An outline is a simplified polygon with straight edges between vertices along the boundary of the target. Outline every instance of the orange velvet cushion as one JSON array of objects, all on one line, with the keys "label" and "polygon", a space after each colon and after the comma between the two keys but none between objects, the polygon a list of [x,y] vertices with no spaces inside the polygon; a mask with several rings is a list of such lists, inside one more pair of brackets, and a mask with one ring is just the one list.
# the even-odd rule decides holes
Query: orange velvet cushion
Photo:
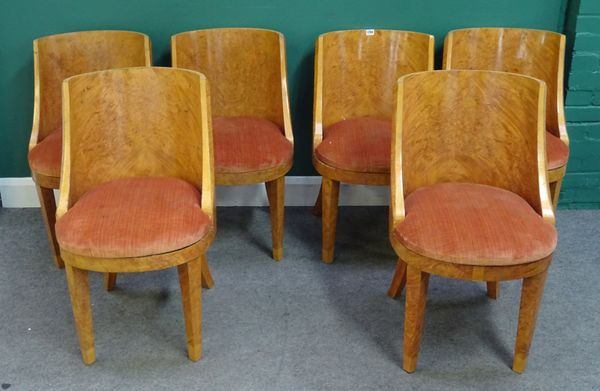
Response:
[{"label": "orange velvet cushion", "polygon": [[284,136],[281,130],[276,124],[264,119],[249,117],[215,117],[213,123],[215,165],[217,173],[240,173],[264,170],[289,164],[293,156],[293,146]]},{"label": "orange velvet cushion", "polygon": [[28,158],[31,170],[37,173],[40,173],[47,176],[60,177],[61,171],[62,141],[62,129],[58,128],[49,134],[29,152]]},{"label": "orange velvet cushion", "polygon": [[548,162],[547,169],[549,170],[558,168],[563,166],[567,163],[569,155],[569,147],[558,137],[549,132],[546,132],[546,136],[547,156]]},{"label": "orange velvet cushion", "polygon": [[324,130],[324,138],[320,145],[316,148],[315,153],[317,158],[328,165],[338,168],[351,171],[373,173],[389,173],[391,156],[391,121],[383,119],[368,117],[361,117],[337,122]]},{"label": "orange velvet cushion", "polygon": [[174,251],[191,245],[203,238],[210,231],[212,224],[210,219],[201,209],[201,193],[191,184],[181,179],[164,177],[133,177],[111,181],[100,185],[85,193],[56,224],[56,236],[61,247],[75,254],[92,257],[111,258],[148,256]]},{"label": "orange velvet cushion", "polygon": [[557,239],[557,234],[554,226],[544,221],[527,202],[517,195],[506,190],[484,185],[464,183],[443,183],[417,189],[405,199],[406,219],[396,227],[394,235],[407,248],[419,254],[438,260],[469,265],[502,266],[526,263],[544,258],[554,251]]}]

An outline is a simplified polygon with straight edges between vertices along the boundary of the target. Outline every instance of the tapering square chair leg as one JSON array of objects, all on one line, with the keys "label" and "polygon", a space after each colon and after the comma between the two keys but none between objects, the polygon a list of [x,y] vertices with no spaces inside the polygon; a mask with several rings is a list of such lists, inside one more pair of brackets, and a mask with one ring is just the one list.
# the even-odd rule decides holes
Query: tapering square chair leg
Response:
[{"label": "tapering square chair leg", "polygon": [[284,176],[272,181],[266,182],[266,189],[270,207],[270,211],[272,227],[273,258],[278,261],[283,257],[284,216],[284,206],[285,184],[285,177]]},{"label": "tapering square chair leg", "polygon": [[319,190],[318,196],[317,198],[312,212],[314,216],[318,216],[318,217],[322,216],[322,185]]},{"label": "tapering square chair leg", "polygon": [[500,289],[500,282],[498,281],[488,281],[487,284],[487,295],[489,298],[496,299],[499,297]]},{"label": "tapering square chair leg", "polygon": [[66,265],[66,275],[72,307],[76,329],[78,334],[81,354],[84,363],[89,365],[95,361],[95,353],[93,329],[92,306],[91,308],[88,275],[88,271],[79,269]]},{"label": "tapering square chair leg", "polygon": [[392,298],[396,298],[401,293],[403,289],[406,284],[406,277],[407,265],[399,257],[396,267],[392,282],[388,291],[388,296]]},{"label": "tapering square chair leg", "polygon": [[209,268],[206,259],[206,255],[204,254],[200,257],[202,265],[201,266],[201,283],[203,288],[211,289],[214,285],[214,282]]},{"label": "tapering square chair leg", "polygon": [[552,201],[554,210],[558,209],[557,208],[558,203],[563,179],[562,178],[556,182],[549,183],[550,194]]},{"label": "tapering square chair leg", "polygon": [[64,263],[60,256],[60,249],[55,234],[56,212],[56,204],[53,189],[40,187],[36,182],[36,188],[41,207],[41,211],[47,235],[55,264],[59,268],[64,268]]},{"label": "tapering square chair leg", "polygon": [[334,254],[335,239],[338,211],[339,189],[340,183],[323,176],[322,183],[322,250],[322,259],[325,263],[329,263],[333,262]]},{"label": "tapering square chair leg", "polygon": [[416,370],[418,356],[420,348],[420,344],[424,318],[429,278],[429,274],[425,273],[414,267],[408,265],[407,270],[407,278],[405,311],[404,340],[403,369],[410,374]]},{"label": "tapering square chair leg", "polygon": [[188,356],[190,360],[195,361],[200,360],[202,353],[202,310],[201,295],[202,289],[197,282],[201,275],[202,271],[202,264],[201,257],[178,266],[178,270],[181,292],[186,332]]},{"label": "tapering square chair leg", "polygon": [[526,367],[528,354],[531,344],[534,332],[540,305],[543,294],[547,271],[524,279],[521,294],[520,308],[517,334],[513,364],[513,371],[520,373],[524,372]]},{"label": "tapering square chair leg", "polygon": [[104,273],[104,287],[106,291],[112,291],[115,287],[116,285],[117,273],[110,273],[106,272],[108,273]]}]

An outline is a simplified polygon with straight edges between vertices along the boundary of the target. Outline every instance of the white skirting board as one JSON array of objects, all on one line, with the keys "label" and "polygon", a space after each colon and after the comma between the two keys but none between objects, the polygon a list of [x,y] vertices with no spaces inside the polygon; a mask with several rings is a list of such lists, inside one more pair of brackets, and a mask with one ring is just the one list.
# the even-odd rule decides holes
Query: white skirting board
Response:
[{"label": "white skirting board", "polygon": [[[2,201],[2,206],[6,208],[40,207],[32,177],[23,178],[0,178],[0,194]],[[265,187],[262,183],[258,185],[236,186],[217,186],[217,206],[268,206]],[[389,188],[385,186],[366,186],[341,184],[339,205],[354,206],[387,206],[389,202]],[[317,176],[286,176],[285,201],[286,206],[313,206],[316,199],[322,179]],[[59,195],[56,191],[57,200]]]}]

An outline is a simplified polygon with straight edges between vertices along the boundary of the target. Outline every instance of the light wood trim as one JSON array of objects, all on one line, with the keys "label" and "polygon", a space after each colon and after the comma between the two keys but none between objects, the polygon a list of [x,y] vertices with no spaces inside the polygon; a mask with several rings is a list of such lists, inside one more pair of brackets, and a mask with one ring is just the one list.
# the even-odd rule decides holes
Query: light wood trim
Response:
[{"label": "light wood trim", "polygon": [[545,83],[541,83],[540,86],[538,102],[538,120],[537,145],[538,181],[540,197],[541,213],[544,220],[554,225],[555,223],[555,218],[551,195],[548,182],[546,145],[546,116],[545,111],[547,106],[546,103],[546,99],[547,91]]},{"label": "light wood trim", "polygon": [[40,117],[40,93],[39,56],[38,41],[37,39],[33,41],[33,51],[34,73],[34,105],[33,112],[32,129],[28,149],[30,151],[37,145],[39,137]]},{"label": "light wood trim", "polygon": [[318,145],[322,142],[323,136],[323,72],[323,34],[317,38],[315,53],[314,67],[315,71],[314,86],[313,124],[313,141],[312,145],[313,155]]},{"label": "light wood trim", "polygon": [[402,147],[404,104],[404,79],[402,78],[397,82],[396,97],[396,110],[392,122],[392,133],[391,160],[390,191],[390,203],[392,219],[392,227],[402,222],[405,217],[404,192],[403,185],[403,171],[402,166],[403,162]]},{"label": "light wood trim", "polygon": [[287,76],[287,69],[286,50],[285,39],[283,34],[279,33],[280,62],[281,74],[282,105],[283,109],[283,118],[284,132],[285,136],[292,145],[294,144],[294,138],[293,134],[289,100]]},{"label": "light wood trim", "polygon": [[145,60],[145,66],[152,66],[152,44],[150,39],[148,35],[144,34],[141,34],[144,36],[144,40]]},{"label": "light wood trim", "polygon": [[443,55],[442,68],[443,70],[447,70],[452,69],[451,64],[452,64],[453,36],[453,31],[450,31],[446,36],[444,40]]},{"label": "light wood trim", "polygon": [[56,220],[58,221],[68,210],[71,204],[69,201],[71,190],[71,180],[70,182],[71,167],[70,163],[71,161],[71,126],[70,115],[64,113],[70,113],[70,95],[68,83],[64,82],[62,84],[62,106],[63,110],[62,123],[63,132],[62,139],[61,169],[60,186],[61,197],[59,199],[59,203],[56,212]]},{"label": "light wood trim", "polygon": [[206,98],[200,100],[200,109],[202,120],[202,184],[201,203],[202,209],[210,218],[212,222],[216,225],[215,180],[214,163],[213,134],[212,129],[212,120],[210,102],[210,94],[208,86],[208,82],[203,76],[200,80],[200,96]]},{"label": "light wood trim", "polygon": [[566,37],[561,34],[558,67],[556,101],[558,126],[560,139],[567,145],[569,145],[569,140],[565,118],[564,99],[564,69],[566,45]]},{"label": "light wood trim", "polygon": [[427,70],[431,71],[434,70],[435,52],[435,38],[433,35],[429,35],[429,48],[428,65]]}]

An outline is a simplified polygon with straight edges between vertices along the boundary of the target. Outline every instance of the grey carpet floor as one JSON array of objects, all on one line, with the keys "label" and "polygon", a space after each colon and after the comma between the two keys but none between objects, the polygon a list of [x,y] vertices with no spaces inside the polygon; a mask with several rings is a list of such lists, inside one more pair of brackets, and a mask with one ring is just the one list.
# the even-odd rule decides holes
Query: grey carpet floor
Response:
[{"label": "grey carpet floor", "polygon": [[496,302],[485,297],[485,284],[432,277],[418,368],[413,375],[401,370],[404,296],[394,301],[385,295],[394,270],[395,256],[386,237],[387,210],[383,208],[341,207],[334,264],[326,265],[320,261],[320,220],[311,215],[309,207],[286,209],[285,257],[279,264],[270,259],[270,220],[266,208],[223,208],[218,211],[219,234],[207,257],[217,285],[203,294],[203,359],[195,363],[186,359],[184,327],[176,270],[120,275],[115,292],[103,292],[100,274],[91,274],[97,362],[88,368],[81,362],[64,274],[53,266],[38,209],[0,209],[0,383],[3,390],[101,390],[199,389],[213,390],[438,389],[600,389],[600,211],[559,211],[558,216],[559,243],[550,272],[526,372],[520,376],[510,370],[519,303],[520,282],[503,282],[500,297]]}]

